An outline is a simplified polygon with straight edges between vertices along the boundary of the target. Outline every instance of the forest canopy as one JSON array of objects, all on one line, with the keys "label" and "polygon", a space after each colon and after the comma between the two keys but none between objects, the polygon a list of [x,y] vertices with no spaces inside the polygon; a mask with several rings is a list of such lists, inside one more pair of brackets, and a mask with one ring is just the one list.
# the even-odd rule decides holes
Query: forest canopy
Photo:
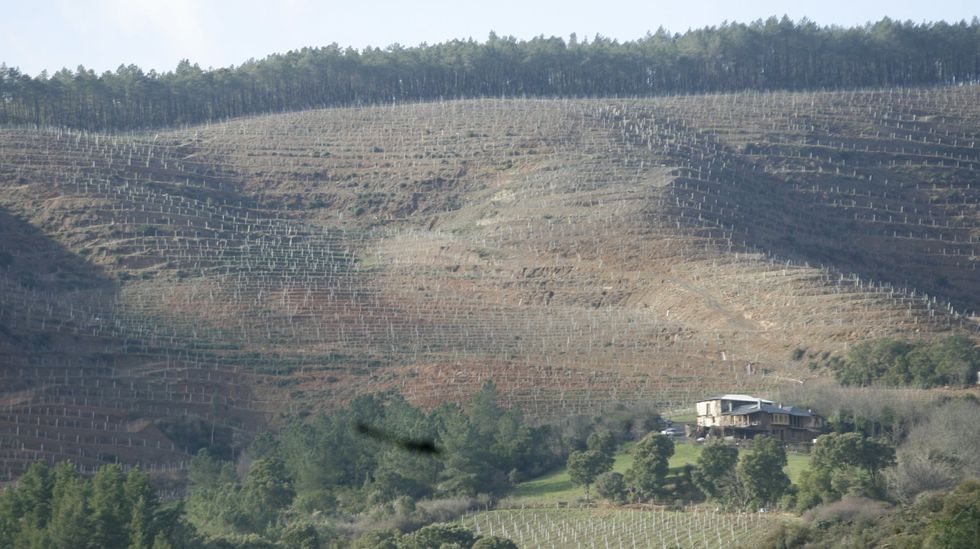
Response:
[{"label": "forest canopy", "polygon": [[481,97],[520,96],[556,97],[635,96],[744,90],[819,89],[944,84],[976,81],[980,72],[980,20],[917,24],[886,19],[858,27],[823,27],[805,19],[795,22],[784,16],[750,23],[730,23],[673,34],[661,29],[638,40],[621,42],[598,36],[584,40],[541,36],[525,41],[491,34],[486,41],[457,40],[431,45],[357,49],[332,45],[291,51],[231,67],[206,70],[184,59],[174,71],[159,73],[128,64],[100,75],[85,67],[31,76],[0,64],[0,124],[74,127],[91,130],[134,129],[196,123],[250,114],[331,106]]},{"label": "forest canopy", "polygon": [[980,350],[969,337],[961,335],[948,337],[934,342],[910,341],[899,339],[883,339],[861,343],[850,350],[845,360],[832,366],[835,376],[841,384],[860,386],[878,384],[897,386],[916,386],[924,388],[944,386],[969,386],[975,382],[980,365]]}]

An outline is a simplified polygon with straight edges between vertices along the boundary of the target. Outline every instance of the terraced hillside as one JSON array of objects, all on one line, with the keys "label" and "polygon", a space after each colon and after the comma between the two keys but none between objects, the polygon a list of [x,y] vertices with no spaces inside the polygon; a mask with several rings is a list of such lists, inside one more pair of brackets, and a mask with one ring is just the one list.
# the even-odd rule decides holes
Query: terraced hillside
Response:
[{"label": "terraced hillside", "polygon": [[478,100],[311,111],[263,116],[171,131],[106,135],[47,129],[0,129],[0,479],[11,478],[31,459],[72,459],[88,467],[117,458],[158,471],[180,470],[201,436],[234,448],[285,416],[334,406],[362,392],[395,388],[424,405],[463,398],[492,378],[506,398],[538,417],[580,412],[595,413],[621,403],[650,401],[670,410],[719,390],[760,391],[824,374],[791,359],[793,349],[839,354],[856,341],[894,334],[928,336],[953,330],[976,332],[978,299],[980,87],[961,87],[860,92],[745,94],[626,100]]}]

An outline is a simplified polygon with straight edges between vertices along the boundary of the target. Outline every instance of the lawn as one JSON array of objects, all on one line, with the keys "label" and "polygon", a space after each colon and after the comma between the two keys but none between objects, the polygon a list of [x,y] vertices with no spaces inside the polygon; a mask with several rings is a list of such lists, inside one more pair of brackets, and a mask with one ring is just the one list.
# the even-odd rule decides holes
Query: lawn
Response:
[{"label": "lawn", "polygon": [[[584,495],[583,487],[573,485],[564,467],[549,474],[518,484],[510,495],[518,504],[535,505],[550,505],[559,502],[571,502]],[[695,464],[703,446],[687,442],[676,442],[675,453],[670,460],[671,473],[677,473],[685,464]],[[808,456],[802,454],[788,453],[788,465],[784,469],[794,483],[798,481],[800,473],[808,466]],[[612,471],[623,473],[632,465],[633,458],[630,452],[632,444],[627,442],[616,454]]]}]

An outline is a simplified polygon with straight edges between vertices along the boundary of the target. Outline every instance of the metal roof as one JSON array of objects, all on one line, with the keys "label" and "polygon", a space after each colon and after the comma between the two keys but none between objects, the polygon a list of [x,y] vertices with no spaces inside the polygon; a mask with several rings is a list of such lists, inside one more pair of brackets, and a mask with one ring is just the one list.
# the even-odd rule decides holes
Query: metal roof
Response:
[{"label": "metal roof", "polygon": [[704,402],[718,400],[726,400],[739,401],[756,402],[760,401],[767,404],[773,404],[773,401],[749,395],[739,394],[727,394],[723,395],[706,398],[698,402]]},{"label": "metal roof", "polygon": [[803,417],[810,417],[813,415],[810,411],[792,407],[781,407],[770,404],[762,403],[760,407],[760,404],[743,405],[726,412],[723,412],[722,415],[746,415],[762,411],[769,413],[779,413]]}]

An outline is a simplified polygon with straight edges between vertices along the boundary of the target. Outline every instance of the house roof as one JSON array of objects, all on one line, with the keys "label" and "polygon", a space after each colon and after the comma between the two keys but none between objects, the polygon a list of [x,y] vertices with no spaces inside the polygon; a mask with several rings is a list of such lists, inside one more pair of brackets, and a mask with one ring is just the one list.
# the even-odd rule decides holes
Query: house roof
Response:
[{"label": "house roof", "polygon": [[768,400],[749,395],[741,394],[727,394],[723,395],[706,398],[698,402],[704,402],[718,400],[744,401],[751,402],[756,402],[760,401],[765,404],[773,404],[773,401]]},{"label": "house roof", "polygon": [[787,414],[792,416],[809,417],[814,416],[810,411],[792,407],[783,407],[777,406],[763,402],[761,405],[757,404],[744,405],[737,407],[730,411],[721,413],[726,416],[737,415],[746,415],[762,411],[769,413],[778,413]]}]

